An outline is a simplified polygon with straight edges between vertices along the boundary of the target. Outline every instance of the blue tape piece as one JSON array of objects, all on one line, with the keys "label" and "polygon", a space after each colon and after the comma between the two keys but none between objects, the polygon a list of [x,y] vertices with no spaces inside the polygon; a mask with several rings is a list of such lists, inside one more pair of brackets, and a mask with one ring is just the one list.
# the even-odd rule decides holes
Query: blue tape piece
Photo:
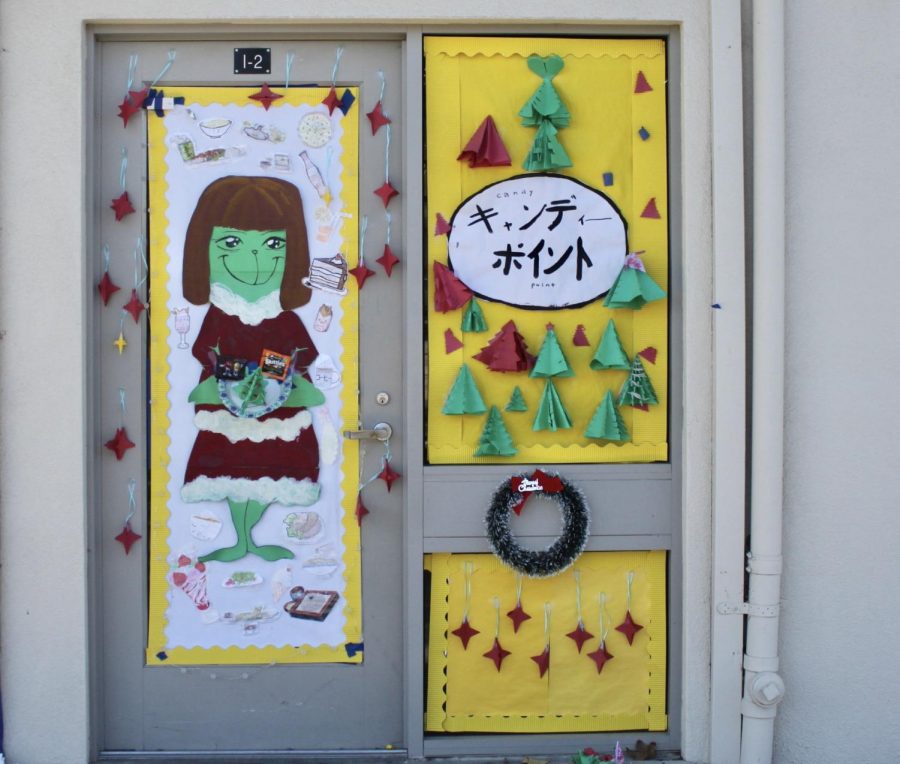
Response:
[{"label": "blue tape piece", "polygon": [[168,654],[164,651],[159,651],[156,655],[155,657],[161,661],[164,661],[168,659]]},{"label": "blue tape piece", "polygon": [[343,114],[346,116],[355,100],[356,100],[352,93],[346,88],[340,99],[340,108]]},{"label": "blue tape piece", "polygon": [[603,180],[604,186],[612,186],[614,182],[614,176],[612,172],[603,172]]},{"label": "blue tape piece", "polygon": [[[165,117],[165,112],[163,108],[164,90],[149,89],[147,96],[142,104],[143,108],[153,111],[160,118]],[[184,97],[174,97],[173,100],[174,105],[184,105],[185,101]]]},{"label": "blue tape piece", "polygon": [[722,309],[722,308],[721,304],[717,303],[715,303],[711,305],[711,308],[716,309]]},{"label": "blue tape piece", "polygon": [[639,129],[638,134],[643,141],[649,140],[650,135],[649,131],[643,126]]},{"label": "blue tape piece", "polygon": [[364,642],[354,643],[349,643],[349,642],[345,644],[345,650],[348,657],[352,658],[358,653],[362,653],[364,650]]}]

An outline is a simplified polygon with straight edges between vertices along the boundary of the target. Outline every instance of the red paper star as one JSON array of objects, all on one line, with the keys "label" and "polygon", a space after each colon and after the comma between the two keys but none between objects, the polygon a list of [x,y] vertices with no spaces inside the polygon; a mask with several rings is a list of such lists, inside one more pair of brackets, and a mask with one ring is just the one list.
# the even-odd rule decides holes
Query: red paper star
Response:
[{"label": "red paper star", "polygon": [[392,469],[389,462],[386,462],[382,470],[377,477],[385,481],[389,493],[393,482],[397,480],[402,476],[397,472]]},{"label": "red paper star", "polygon": [[383,114],[382,103],[379,99],[372,111],[368,112],[366,116],[367,116],[371,124],[372,135],[375,135],[382,125],[391,124],[391,120]]},{"label": "red paper star", "polygon": [[629,645],[633,644],[633,640],[637,632],[643,629],[643,626],[633,621],[630,611],[627,609],[623,623],[616,627],[616,630],[625,635],[628,640]]},{"label": "red paper star", "polygon": [[330,116],[335,109],[340,107],[340,100],[336,93],[335,87],[332,86],[327,96],[322,102],[328,109]]},{"label": "red paper star", "polygon": [[249,98],[258,102],[268,111],[273,102],[284,97],[283,95],[273,92],[267,83],[264,83],[259,91],[249,96]]},{"label": "red paper star", "polygon": [[386,181],[373,193],[382,199],[385,209],[387,207],[391,199],[399,193],[391,184],[390,181]]},{"label": "red paper star", "polygon": [[462,348],[463,344],[454,334],[452,330],[448,328],[445,331],[444,337],[445,341],[445,353],[449,354]]},{"label": "red paper star", "polygon": [[388,277],[390,277],[394,266],[401,261],[393,253],[389,245],[385,243],[383,255],[376,260],[384,269]]},{"label": "red paper star", "polygon": [[118,107],[119,111],[118,115],[123,121],[123,125],[127,128],[128,121],[133,115],[140,112],[142,108],[142,101],[135,103],[129,96],[125,96],[122,102]]},{"label": "red paper star", "polygon": [[520,602],[516,602],[516,607],[508,612],[507,615],[513,622],[514,628],[514,632],[517,633],[520,626],[524,621],[528,620],[532,617],[524,611]]},{"label": "red paper star", "polygon": [[130,551],[130,549],[142,536],[133,531],[131,527],[130,522],[126,522],[122,530],[115,538],[115,540],[122,544],[125,550],[126,556]]},{"label": "red paper star", "polygon": [[652,364],[656,364],[657,352],[657,348],[649,346],[641,351],[637,354]]},{"label": "red paper star", "polygon": [[356,278],[360,290],[362,289],[365,282],[368,278],[375,275],[375,272],[368,268],[363,262],[348,271]]},{"label": "red paper star", "polygon": [[460,626],[451,632],[455,636],[459,637],[462,642],[464,649],[467,649],[469,641],[472,637],[480,633],[480,632],[472,627],[469,623],[467,618],[464,618]]},{"label": "red paper star", "polygon": [[116,453],[117,460],[121,460],[128,449],[135,447],[135,444],[129,439],[125,428],[121,427],[116,430],[114,438],[106,442],[105,447]]},{"label": "red paper star", "polygon": [[538,655],[529,658],[536,663],[539,668],[540,676],[542,678],[549,668],[550,656],[550,646],[548,645],[544,648],[543,652]]},{"label": "red paper star", "polygon": [[436,220],[434,234],[436,236],[449,234],[452,230],[450,224],[446,220],[441,213],[436,213]]},{"label": "red paper star", "polygon": [[582,622],[579,621],[576,629],[566,634],[566,636],[572,639],[576,644],[578,648],[578,652],[580,653],[585,642],[593,638],[592,634],[586,630]]},{"label": "red paper star", "polygon": [[140,90],[129,91],[129,96],[134,104],[139,108],[143,108],[144,103],[149,94],[149,88],[146,87]]},{"label": "red paper star", "polygon": [[119,291],[120,287],[115,284],[110,277],[108,272],[104,272],[103,276],[98,284],[98,290],[104,305],[108,305],[109,300],[113,293]]},{"label": "red paper star", "polygon": [[593,660],[597,666],[598,675],[602,671],[603,667],[607,661],[611,660],[614,656],[607,651],[606,648],[605,643],[601,642],[601,643],[597,650],[587,654],[587,656]]},{"label": "red paper star", "polygon": [[116,220],[120,221],[127,215],[135,212],[135,208],[133,207],[128,195],[127,191],[123,191],[120,196],[112,200],[111,207],[114,211]]},{"label": "red paper star", "polygon": [[140,318],[141,312],[145,309],[145,305],[140,299],[135,289],[132,289],[130,300],[123,308],[130,313],[137,324]]},{"label": "red paper star", "polygon": [[370,512],[363,502],[362,503],[361,495],[358,494],[355,513],[356,518],[359,526],[361,526],[362,521],[363,517],[369,514]]},{"label": "red paper star", "polygon": [[497,637],[496,636],[491,650],[483,654],[483,656],[492,660],[496,667],[498,672],[501,670],[501,665],[504,659],[511,654],[510,651],[503,649]]}]

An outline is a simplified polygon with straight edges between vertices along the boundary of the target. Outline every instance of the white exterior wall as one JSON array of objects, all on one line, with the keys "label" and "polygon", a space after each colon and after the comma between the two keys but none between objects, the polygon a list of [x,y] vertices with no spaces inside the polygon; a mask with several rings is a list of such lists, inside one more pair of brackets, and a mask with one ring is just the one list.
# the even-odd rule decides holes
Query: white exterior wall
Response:
[{"label": "white exterior wall", "polygon": [[0,4],[0,221],[2,232],[0,295],[0,538],[0,682],[6,731],[6,759],[17,764],[79,763],[90,758],[88,611],[86,573],[90,545],[85,497],[90,454],[85,446],[94,429],[85,414],[87,363],[84,352],[86,300],[94,299],[94,284],[86,281],[87,261],[99,254],[84,252],[85,225],[97,211],[85,205],[85,116],[89,110],[86,25],[93,23],[168,25],[227,19],[239,24],[310,22],[358,24],[473,22],[533,24],[539,32],[549,23],[594,24],[610,19],[637,24],[678,24],[681,29],[681,142],[683,211],[685,375],[684,459],[684,625],[683,749],[688,759],[706,761],[709,734],[711,434],[714,393],[711,375],[712,292],[709,7],[707,0],[647,0],[639,4],[625,1],[541,0],[458,0],[450,5],[438,0],[350,0],[329,4],[278,4],[261,0],[230,1],[214,0],[3,0]]},{"label": "white exterior wall", "polygon": [[900,154],[900,61],[896,54],[900,4],[893,2],[853,3],[791,0],[787,4],[787,363],[785,457],[785,527],[781,670],[788,691],[776,724],[776,762],[804,764],[832,761],[896,762],[900,756],[900,719],[894,699],[900,679],[896,634],[900,633],[900,499],[900,398],[895,390],[900,376],[900,329],[898,325],[900,262],[898,237]]}]

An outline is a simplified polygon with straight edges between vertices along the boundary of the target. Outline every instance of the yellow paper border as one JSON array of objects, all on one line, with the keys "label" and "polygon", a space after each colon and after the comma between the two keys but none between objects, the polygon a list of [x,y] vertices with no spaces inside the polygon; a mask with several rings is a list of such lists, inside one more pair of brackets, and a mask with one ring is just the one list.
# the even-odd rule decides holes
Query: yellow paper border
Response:
[{"label": "yellow paper border", "polygon": [[[617,572],[608,583],[610,593],[622,589],[624,574],[631,569],[642,576],[649,603],[635,617],[644,627],[644,634],[636,636],[634,647],[625,647],[621,638],[615,650],[647,649],[647,712],[613,713],[557,713],[550,707],[539,712],[481,713],[474,709],[469,713],[448,713],[447,685],[451,670],[449,631],[458,624],[449,625],[450,602],[459,599],[462,566],[468,562],[488,573],[506,570],[501,562],[491,555],[431,554],[426,562],[431,567],[430,624],[428,651],[428,682],[426,700],[425,729],[430,732],[470,732],[535,733],[634,730],[661,731],[667,729],[666,688],[667,629],[666,624],[666,551],[585,553],[580,560],[582,566],[599,565],[614,566]],[[554,600],[572,598],[571,574],[564,573],[550,581],[559,582],[560,593]],[[514,574],[510,570],[507,591],[490,592],[503,598],[503,613],[514,597]],[[514,683],[534,679],[534,666],[526,663],[528,670],[525,674],[507,671],[507,680]],[[500,631],[507,648],[511,647],[509,630],[504,614]],[[540,622],[541,612],[535,612],[532,599],[531,613],[533,625]],[[486,596],[473,585],[472,603]],[[472,625],[485,629],[483,602],[479,620]],[[527,602],[529,579],[524,579],[523,602]],[[593,667],[585,656],[585,672],[591,675]],[[587,631],[598,631],[585,615]],[[617,624],[622,612],[609,613]],[[621,611],[622,600],[620,591],[615,605]],[[585,613],[590,611],[587,595],[584,599]],[[559,637],[559,623],[552,631]],[[487,670],[492,673],[494,669],[485,663]],[[469,649],[476,648],[474,639]]]},{"label": "yellow paper border", "polygon": [[[485,334],[464,334],[459,327],[462,310],[440,315],[433,310],[432,262],[447,263],[447,237],[430,235],[438,212],[448,219],[459,202],[486,185],[525,172],[520,166],[535,132],[520,125],[516,113],[540,82],[526,67],[527,55],[558,53],[567,64],[553,82],[572,114],[572,123],[560,136],[575,166],[557,172],[576,178],[604,192],[619,207],[628,224],[629,249],[646,251],[642,258],[649,274],[664,290],[668,290],[668,234],[665,40],[655,39],[490,38],[429,36],[425,38],[428,235],[428,461],[432,464],[527,463],[618,463],[668,460],[668,301],[655,302],[638,311],[605,309],[600,300],[582,308],[557,311],[529,311],[479,299],[489,327]],[[574,421],[572,430],[533,433],[531,426],[544,382],[521,374],[496,374],[472,358],[509,318],[514,320],[535,355],[544,336],[543,324],[552,320],[576,377],[553,380]],[[658,348],[656,364],[643,363],[660,401],[646,413],[625,406],[620,410],[632,440],[621,444],[591,441],[582,434],[607,388],[617,394],[628,372],[590,370],[589,362],[609,318],[613,318],[629,358],[649,345]],[[474,455],[486,416],[446,416],[440,411],[464,357],[488,406],[497,405],[519,453],[513,457],[478,457]],[[493,116],[514,162],[512,167],[470,168],[455,157],[488,112]],[[522,414],[503,411],[515,384],[521,386],[530,410]],[[578,323],[586,325],[591,348],[573,348],[570,341]],[[463,343],[463,350],[444,354],[444,333],[449,327]],[[632,85],[641,70],[654,87],[650,93],[634,94]],[[639,217],[650,197],[655,197],[660,220]],[[610,169],[615,174],[614,186],[604,187],[601,175]],[[615,102],[621,106],[605,120],[602,104]],[[593,405],[575,411],[577,401],[589,396]],[[637,133],[644,126],[651,134],[646,142]],[[592,76],[604,66],[604,77]],[[606,127],[615,118],[617,129]]]},{"label": "yellow paper border", "polygon": [[[362,651],[349,658],[343,646],[166,648],[167,573],[169,502],[168,481],[169,416],[168,387],[168,313],[164,308],[167,303],[168,225],[167,210],[166,130],[162,119],[148,117],[148,166],[150,214],[150,286],[154,304],[163,308],[150,311],[150,423],[151,437],[149,614],[146,659],[148,665],[207,665],[287,663],[362,663]],[[362,643],[360,532],[355,516],[359,447],[343,446],[342,478],[345,581],[345,642]],[[352,222],[343,232],[345,259],[354,263],[358,258],[357,218],[358,204],[359,88],[351,87],[358,106],[342,119],[342,200]],[[348,294],[342,301],[343,361],[342,420],[354,424],[358,421],[358,320],[359,295],[355,279],[348,281]],[[247,88],[207,87],[189,87],[178,89],[187,104],[243,104],[252,90]],[[270,107],[275,110],[281,105],[318,105],[328,95],[328,88],[294,88],[278,90],[285,96]]]}]

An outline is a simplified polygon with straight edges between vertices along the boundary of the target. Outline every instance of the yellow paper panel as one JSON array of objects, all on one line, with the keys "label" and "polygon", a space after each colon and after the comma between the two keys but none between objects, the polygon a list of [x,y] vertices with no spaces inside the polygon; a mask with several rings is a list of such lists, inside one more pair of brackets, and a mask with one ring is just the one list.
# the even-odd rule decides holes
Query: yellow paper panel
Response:
[{"label": "yellow paper panel", "polygon": [[[431,463],[488,463],[521,462],[569,463],[666,461],[667,457],[668,385],[668,301],[655,302],[638,311],[606,309],[599,300],[581,308],[552,311],[527,310],[479,299],[489,330],[478,334],[460,332],[462,310],[441,314],[433,310],[432,262],[447,263],[447,236],[428,236],[428,458]],[[525,63],[529,54],[561,54],[566,65],[552,82],[572,115],[570,127],[560,129],[560,139],[573,161],[573,167],[559,171],[602,191],[619,207],[628,225],[629,250],[645,250],[643,257],[649,275],[668,292],[668,229],[664,42],[660,40],[600,40],[428,37],[425,42],[428,228],[432,228],[437,212],[448,219],[462,201],[488,184],[523,173],[521,166],[536,131],[521,125],[517,113],[540,83]],[[494,372],[473,358],[508,319],[513,319],[533,355],[538,353],[548,322],[552,322],[575,377],[553,381],[574,425],[570,430],[533,432],[532,425],[545,380]],[[607,389],[617,395],[628,372],[590,370],[589,363],[609,319],[613,318],[628,357],[650,345],[658,349],[657,364],[644,363],[660,403],[645,413],[625,406],[620,412],[632,438],[623,444],[591,440],[583,436],[588,423]],[[463,361],[468,364],[487,406],[497,405],[519,454],[515,457],[474,457],[486,415],[446,416],[440,411]],[[455,157],[487,114],[492,115],[513,161],[513,167],[470,168]],[[515,385],[520,387],[530,410],[521,413],[503,412]],[[449,328],[463,343],[463,349],[447,356],[444,351],[444,332]],[[584,324],[591,347],[573,347],[572,337],[578,324]],[[634,95],[636,72],[643,71],[654,90]],[[649,199],[655,198],[661,219],[639,217]],[[614,185],[603,186],[603,173],[614,173]],[[637,134],[642,125],[651,133],[646,142]]]},{"label": "yellow paper panel", "polygon": [[[543,732],[665,728],[666,623],[665,618],[665,551],[585,553],[572,569],[549,579],[523,579],[522,606],[533,617],[522,624],[517,634],[506,613],[516,605],[516,575],[491,555],[432,554],[431,628],[426,729],[433,731]],[[598,648],[600,630],[598,593],[607,594],[607,650],[614,655],[599,674],[588,653]],[[475,566],[471,576],[470,625],[481,632],[470,640],[467,650],[451,631],[461,624],[465,607],[465,564]],[[626,578],[629,571],[635,572],[631,604],[632,618],[643,626],[631,645],[614,627],[623,621],[626,605]],[[581,608],[585,628],[595,636],[579,653],[574,642],[565,635],[578,624],[574,569],[581,572]],[[499,672],[483,654],[491,648],[496,631],[495,596],[500,598],[499,638],[503,648],[510,651]],[[530,657],[541,653],[545,646],[544,603],[550,603],[550,670],[542,677]]]}]

